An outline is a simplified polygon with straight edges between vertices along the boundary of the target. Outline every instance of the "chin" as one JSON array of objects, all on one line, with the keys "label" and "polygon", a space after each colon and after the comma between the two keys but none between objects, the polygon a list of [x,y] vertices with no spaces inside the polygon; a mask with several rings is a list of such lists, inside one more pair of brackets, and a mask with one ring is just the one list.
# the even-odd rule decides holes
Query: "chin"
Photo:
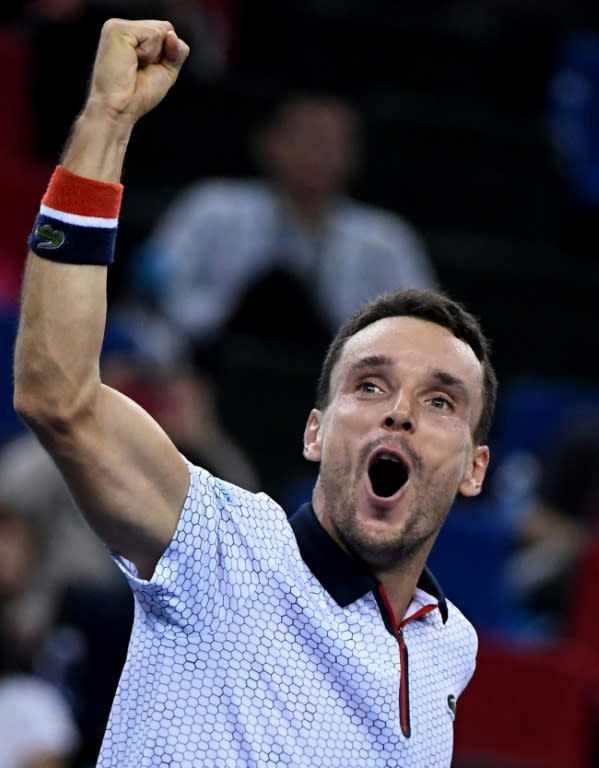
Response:
[{"label": "chin", "polygon": [[347,548],[357,557],[374,570],[382,570],[394,568],[414,556],[430,539],[433,532],[418,530],[418,520],[407,518],[405,514],[399,515],[388,509],[378,510],[370,507],[365,517],[358,512],[353,518],[344,520],[340,528],[340,533]]},{"label": "chin", "polygon": [[375,560],[395,558],[397,553],[403,549],[405,536],[403,525],[392,524],[387,520],[371,518],[366,520],[355,520],[342,531],[344,541],[350,550],[361,559],[369,563]]}]

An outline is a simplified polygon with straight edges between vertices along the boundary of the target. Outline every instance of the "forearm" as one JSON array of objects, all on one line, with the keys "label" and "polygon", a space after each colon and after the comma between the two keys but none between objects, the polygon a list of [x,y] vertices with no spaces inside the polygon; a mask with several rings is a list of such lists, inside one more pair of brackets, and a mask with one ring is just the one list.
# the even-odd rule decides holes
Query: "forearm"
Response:
[{"label": "forearm", "polygon": [[127,119],[121,119],[116,115],[112,116],[104,109],[90,100],[76,121],[61,163],[70,171],[81,176],[112,183],[120,183],[125,154],[132,130],[132,124]]},{"label": "forearm", "polygon": [[97,266],[77,266],[53,263],[30,253],[23,288],[21,316],[15,351],[15,409],[28,423],[50,415],[57,423],[63,421],[92,400],[99,385],[99,356],[102,342],[106,308],[106,268]]},{"label": "forearm", "polygon": [[[30,252],[23,287],[21,318],[15,353],[15,407],[27,421],[34,422],[50,418],[55,425],[63,425],[77,413],[84,412],[93,402],[99,387],[99,362],[106,316],[106,267],[87,264],[73,265],[46,260]],[[130,129],[95,113],[93,106],[89,106],[77,120],[62,163],[72,173],[101,181],[119,182]],[[85,262],[85,254],[81,254],[81,261]]]}]

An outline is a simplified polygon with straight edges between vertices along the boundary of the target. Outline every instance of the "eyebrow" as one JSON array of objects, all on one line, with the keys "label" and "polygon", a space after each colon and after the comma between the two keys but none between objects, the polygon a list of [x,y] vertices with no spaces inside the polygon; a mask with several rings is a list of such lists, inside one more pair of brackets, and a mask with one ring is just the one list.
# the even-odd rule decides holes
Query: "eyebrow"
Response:
[{"label": "eyebrow", "polygon": [[[465,382],[460,378],[442,369],[428,369],[428,374],[432,382],[440,386],[458,391],[466,398],[470,399],[470,392]],[[362,370],[384,368],[393,366],[394,362],[391,357],[384,355],[369,355],[355,361],[349,366],[348,371],[349,375]]]},{"label": "eyebrow", "polygon": [[356,372],[367,369],[378,369],[393,366],[393,361],[389,356],[383,355],[368,355],[357,360],[350,365],[347,373],[350,375]]},{"label": "eyebrow", "polygon": [[470,401],[471,397],[470,391],[465,382],[461,379],[441,369],[432,369],[429,374],[433,382],[439,384],[441,387],[453,390],[457,392],[468,402]]},{"label": "eyebrow", "polygon": [[[469,389],[465,382],[460,378],[442,369],[435,368],[427,371],[432,383],[446,389],[452,390],[462,396],[466,402],[470,402],[471,398],[471,394]],[[350,365],[347,371],[347,376],[351,376],[360,371],[365,370],[372,370],[392,367],[394,363],[393,359],[386,355],[368,355],[357,360]]]}]

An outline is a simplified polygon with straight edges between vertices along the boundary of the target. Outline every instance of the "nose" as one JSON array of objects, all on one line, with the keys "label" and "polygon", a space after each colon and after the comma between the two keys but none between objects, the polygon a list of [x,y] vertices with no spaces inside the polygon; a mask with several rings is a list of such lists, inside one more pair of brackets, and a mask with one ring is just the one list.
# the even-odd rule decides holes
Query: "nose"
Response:
[{"label": "nose", "polygon": [[407,398],[401,396],[398,397],[392,410],[386,416],[382,425],[388,430],[395,431],[413,432],[415,425],[413,416]]}]

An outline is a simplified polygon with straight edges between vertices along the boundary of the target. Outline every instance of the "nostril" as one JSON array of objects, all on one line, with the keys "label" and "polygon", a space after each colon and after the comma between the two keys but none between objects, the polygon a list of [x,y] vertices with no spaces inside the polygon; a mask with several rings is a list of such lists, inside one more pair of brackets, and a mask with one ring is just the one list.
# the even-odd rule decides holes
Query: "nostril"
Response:
[{"label": "nostril", "polygon": [[384,426],[391,429],[400,429],[406,431],[411,432],[413,428],[413,424],[410,419],[398,420],[396,421],[393,417],[389,416],[384,420]]}]

